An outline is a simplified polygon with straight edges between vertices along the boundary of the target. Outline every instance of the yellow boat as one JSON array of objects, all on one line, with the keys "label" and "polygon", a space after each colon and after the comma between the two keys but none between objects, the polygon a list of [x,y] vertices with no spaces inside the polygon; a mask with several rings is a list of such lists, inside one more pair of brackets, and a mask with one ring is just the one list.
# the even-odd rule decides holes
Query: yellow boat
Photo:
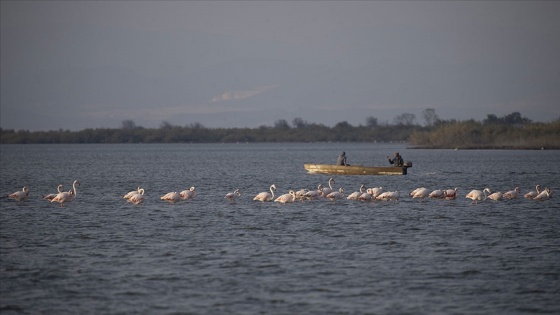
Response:
[{"label": "yellow boat", "polygon": [[349,166],[343,166],[328,164],[304,164],[304,168],[311,174],[322,174],[345,175],[407,175],[407,169],[412,167],[412,162],[408,162],[401,166],[376,167],[370,166],[357,166],[353,165]]}]

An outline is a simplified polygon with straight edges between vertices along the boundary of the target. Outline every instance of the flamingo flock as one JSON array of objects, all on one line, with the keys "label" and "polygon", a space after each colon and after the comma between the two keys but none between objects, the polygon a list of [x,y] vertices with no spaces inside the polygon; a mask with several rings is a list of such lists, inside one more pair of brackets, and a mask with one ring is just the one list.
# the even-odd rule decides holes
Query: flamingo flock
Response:
[{"label": "flamingo flock", "polygon": [[[327,182],[328,188],[319,183],[316,189],[310,189],[288,190],[287,193],[275,196],[277,188],[275,184],[270,185],[268,191],[261,192],[254,196],[251,200],[262,202],[277,202],[281,204],[318,200],[322,199],[334,202],[344,199],[363,202],[370,202],[383,201],[397,203],[401,198],[401,191],[386,190],[382,187],[374,187],[368,188],[362,183],[357,190],[347,195],[343,186],[336,189],[332,186],[336,183],[333,177]],[[522,196],[520,187],[516,187],[503,193],[499,191],[493,191],[489,188],[471,190],[464,198],[471,199],[471,204],[477,204],[488,199],[496,202],[515,199],[521,196],[526,199],[544,201],[552,198],[553,192],[549,187],[542,189],[540,185],[536,185],[534,191],[529,191]],[[439,189],[431,190],[425,187],[419,187],[410,192],[409,197],[424,202],[429,199],[437,199],[454,200],[458,198],[458,188],[448,189]],[[71,190],[65,192],[62,184],[57,186],[57,193],[51,193],[41,197],[52,203],[57,203],[61,206],[76,199],[77,195],[77,186],[80,186],[80,181],[74,180]],[[197,196],[197,189],[193,186],[180,192],[172,191],[161,196],[160,200],[170,203],[177,203],[182,200],[187,201],[191,200]],[[134,205],[142,204],[145,199],[145,189],[139,186],[135,190],[130,191],[121,197]],[[30,189],[26,186],[20,190],[3,197],[13,199],[20,203],[27,200],[30,194]],[[241,196],[241,189],[236,189],[225,194],[224,199],[234,204]]]}]

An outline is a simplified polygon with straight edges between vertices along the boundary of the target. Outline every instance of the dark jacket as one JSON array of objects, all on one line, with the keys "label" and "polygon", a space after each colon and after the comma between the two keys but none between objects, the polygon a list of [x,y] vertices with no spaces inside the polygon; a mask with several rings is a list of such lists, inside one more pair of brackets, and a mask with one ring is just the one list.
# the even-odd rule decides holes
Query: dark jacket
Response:
[{"label": "dark jacket", "polygon": [[346,161],[346,159],[345,152],[342,152],[339,156],[337,161],[337,165],[342,166],[346,166],[348,165]]},{"label": "dark jacket", "polygon": [[388,160],[390,164],[394,164],[394,166],[403,166],[404,164],[404,162],[402,156],[398,155],[391,159],[389,158]]}]

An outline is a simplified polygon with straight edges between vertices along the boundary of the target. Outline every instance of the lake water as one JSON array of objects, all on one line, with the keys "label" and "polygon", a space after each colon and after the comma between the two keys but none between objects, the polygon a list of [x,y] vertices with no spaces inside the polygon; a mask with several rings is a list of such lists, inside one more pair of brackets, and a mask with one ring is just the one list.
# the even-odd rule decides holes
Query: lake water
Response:
[{"label": "lake water", "polygon": [[[23,202],[0,198],[0,313],[5,314],[361,314],[501,314],[560,313],[560,151],[434,150],[407,149],[404,144],[353,144],[341,143],[287,144],[240,144],[32,145],[1,145],[1,194],[5,196],[28,185],[31,197]],[[251,198],[274,183],[278,188],[276,195],[303,188],[312,189],[328,182],[329,176],[306,174],[303,163],[334,163],[339,153],[345,150],[350,164],[387,165],[386,156],[398,151],[413,165],[406,176],[335,176],[335,188],[344,187],[347,194],[363,185],[401,191],[400,202],[363,203],[344,199],[335,202],[320,200],[287,204],[254,202]],[[522,198],[498,202],[488,200],[473,206],[465,196],[470,190],[488,188],[504,192],[519,186],[523,194],[538,184],[550,187],[557,193],[548,201],[539,202]],[[407,193],[420,186],[432,189],[459,187],[458,200],[412,200]],[[76,200],[61,207],[41,199],[41,195],[54,192],[60,183],[68,190],[75,179],[80,180]],[[192,201],[169,204],[159,199],[165,192],[185,190],[194,185],[199,193]],[[126,202],[121,196],[139,186],[145,188],[145,201],[137,206]],[[226,193],[240,188],[242,195],[234,204],[223,199]]]}]

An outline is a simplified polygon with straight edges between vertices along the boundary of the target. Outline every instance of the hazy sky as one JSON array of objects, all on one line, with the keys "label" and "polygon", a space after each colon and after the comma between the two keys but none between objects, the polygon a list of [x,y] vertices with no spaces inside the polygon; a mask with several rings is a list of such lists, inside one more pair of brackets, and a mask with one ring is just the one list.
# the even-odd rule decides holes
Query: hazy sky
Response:
[{"label": "hazy sky", "polygon": [[294,118],[330,126],[342,121],[355,125],[365,124],[368,116],[376,117],[380,123],[393,123],[394,118],[403,113],[415,114],[418,123],[423,123],[422,111],[432,107],[441,119],[482,120],[489,114],[506,115],[516,111],[535,121],[549,121],[560,118],[560,1],[463,1],[392,1],[308,1],[225,1],[4,1],[0,2],[1,19],[0,50],[0,127],[7,129],[49,130],[122,127],[122,120],[132,120],[143,128],[159,127],[163,121],[180,126],[199,123],[207,127],[246,127],[271,126],[281,118],[291,123]]}]

